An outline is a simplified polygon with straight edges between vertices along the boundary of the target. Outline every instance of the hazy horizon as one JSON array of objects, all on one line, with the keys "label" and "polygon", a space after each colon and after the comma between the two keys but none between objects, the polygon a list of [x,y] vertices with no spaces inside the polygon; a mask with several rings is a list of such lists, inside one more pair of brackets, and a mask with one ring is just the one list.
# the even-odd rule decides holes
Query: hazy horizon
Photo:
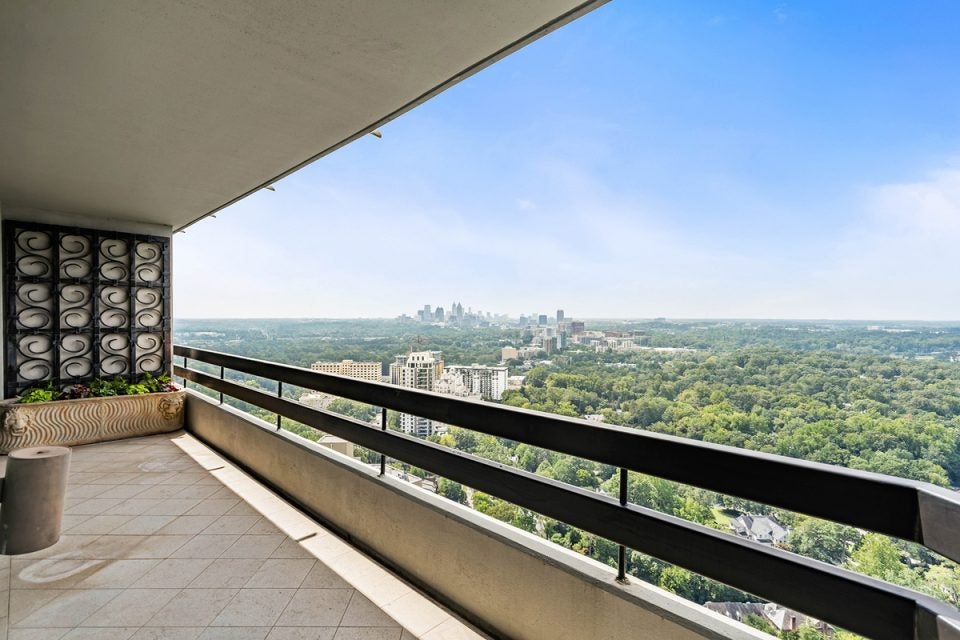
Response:
[{"label": "hazy horizon", "polygon": [[954,36],[960,5],[931,1],[923,7],[822,2],[720,6],[706,1],[680,4],[613,2],[536,42],[382,127],[383,139],[366,136],[287,178],[174,237],[175,308],[193,317],[392,317],[458,299],[485,310],[588,308],[592,317],[748,318],[949,321],[960,316],[960,154],[960,85],[950,81],[950,71],[960,59],[960,40]]},{"label": "hazy horizon", "polygon": [[[811,323],[856,323],[905,324],[960,325],[960,320],[924,320],[905,318],[896,319],[858,318],[781,318],[771,317],[767,318],[681,317],[658,316],[654,317],[620,317],[566,316],[565,321],[604,322],[608,321],[625,322],[653,322],[657,321],[672,322],[771,322],[784,323],[788,322]],[[293,316],[176,316],[173,321],[238,320],[308,321],[399,321],[398,316],[388,317],[358,316],[347,317]],[[514,320],[519,319],[519,314],[494,314]],[[420,323],[415,318],[409,317],[409,322]],[[555,318],[547,314],[550,321],[554,322]]]}]

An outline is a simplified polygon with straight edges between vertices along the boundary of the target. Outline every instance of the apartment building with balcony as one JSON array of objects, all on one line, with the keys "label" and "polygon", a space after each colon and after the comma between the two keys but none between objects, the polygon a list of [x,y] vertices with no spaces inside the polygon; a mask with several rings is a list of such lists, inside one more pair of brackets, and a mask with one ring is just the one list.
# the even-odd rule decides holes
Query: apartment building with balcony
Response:
[{"label": "apartment building with balcony", "polygon": [[323,362],[319,361],[314,363],[310,366],[311,370],[323,373],[327,373],[380,383],[383,379],[381,362],[359,362],[347,359],[339,362]]},{"label": "apartment building with balcony", "polygon": [[[0,638],[191,638],[374,637],[398,639],[547,638],[761,639],[767,636],[732,619],[625,576],[617,571],[420,489],[217,401],[226,395],[507,501],[859,634],[882,639],[960,639],[960,612],[929,596],[677,518],[548,479],[416,438],[317,409],[226,378],[226,369],[365,403],[425,421],[436,421],[611,465],[623,474],[647,474],[899,537],[960,562],[960,503],[955,492],[914,481],[437,394],[430,390],[444,368],[439,356],[426,351],[401,357],[391,366],[391,385],[171,343],[173,235],[386,124],[498,60],[604,4],[601,0],[382,3],[365,0],[343,3],[79,3],[58,0],[0,4],[0,215],[2,226],[5,363],[2,382],[7,398],[42,383],[60,387],[106,375],[134,380],[143,373],[171,372],[188,382],[183,431],[74,447],[63,535],[51,548],[0,562]],[[234,274],[210,272],[195,277],[228,278]]]}]

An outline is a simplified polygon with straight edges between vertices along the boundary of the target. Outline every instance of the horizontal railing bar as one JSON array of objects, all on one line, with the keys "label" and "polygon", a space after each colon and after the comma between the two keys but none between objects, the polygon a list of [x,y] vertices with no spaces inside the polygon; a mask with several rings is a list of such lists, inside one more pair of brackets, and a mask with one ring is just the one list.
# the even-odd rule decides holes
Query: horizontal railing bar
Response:
[{"label": "horizontal railing bar", "polygon": [[308,369],[177,345],[174,354],[255,375],[475,430],[480,432],[734,496],[918,542],[957,562],[960,556],[960,494],[921,482],[634,429],[601,425],[582,420],[316,372]]},{"label": "horizontal railing bar", "polygon": [[639,551],[850,630],[879,640],[913,638],[926,640],[941,637],[917,621],[933,620],[935,630],[937,618],[960,621],[960,612],[931,597],[808,558],[730,535],[654,510],[630,504],[622,505],[614,499],[394,431],[383,431],[366,423],[269,394],[192,369],[176,366],[176,374],[207,387],[355,443]]}]

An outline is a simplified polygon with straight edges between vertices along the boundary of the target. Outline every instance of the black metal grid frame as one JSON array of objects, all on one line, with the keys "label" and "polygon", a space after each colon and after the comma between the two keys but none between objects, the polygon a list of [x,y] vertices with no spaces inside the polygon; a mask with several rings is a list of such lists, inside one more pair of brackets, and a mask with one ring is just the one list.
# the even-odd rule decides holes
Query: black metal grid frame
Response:
[{"label": "black metal grid frame", "polygon": [[[960,557],[960,495],[925,483],[635,430],[599,425],[581,420],[319,373],[307,369],[176,345],[173,354],[184,357],[184,366],[173,367],[176,375],[231,396],[475,488],[616,542],[867,636],[881,639],[954,640],[960,625],[960,612],[934,598],[818,561],[713,530],[700,525],[453,450],[397,432],[382,429],[223,379],[225,368],[437,420],[615,466],[742,497],[915,541],[956,560]],[[220,367],[220,378],[187,366],[187,358]],[[762,484],[753,482],[758,476],[776,479]],[[876,518],[877,505],[884,514]]]},{"label": "black metal grid frame", "polygon": [[[38,223],[18,220],[3,221],[5,397],[15,396],[29,388],[50,383],[60,389],[98,377],[119,377],[133,382],[146,371],[157,373],[169,372],[172,359],[170,309],[170,241],[168,237]],[[30,238],[39,238],[44,247],[29,246]],[[115,253],[117,247],[127,247],[123,254]],[[30,296],[47,295],[41,302]],[[149,249],[149,259],[140,253]],[[154,277],[144,275],[147,268]]]}]

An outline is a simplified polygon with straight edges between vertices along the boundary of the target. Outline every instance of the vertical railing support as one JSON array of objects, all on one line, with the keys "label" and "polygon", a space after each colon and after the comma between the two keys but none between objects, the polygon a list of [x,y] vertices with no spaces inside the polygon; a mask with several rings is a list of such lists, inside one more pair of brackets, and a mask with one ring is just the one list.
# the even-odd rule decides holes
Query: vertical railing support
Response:
[{"label": "vertical railing support", "polygon": [[[220,365],[220,381],[224,380],[225,374],[225,369],[223,365]],[[224,394],[221,390],[219,393],[219,404],[222,405],[224,404]]]},{"label": "vertical railing support", "polygon": [[[617,581],[624,583],[628,582],[626,575],[626,547],[622,544],[618,546],[618,568]],[[621,467],[619,471],[620,475],[619,498],[620,504],[624,506],[627,504],[628,492],[628,470]]]},{"label": "vertical railing support", "polygon": [[[282,398],[283,392],[283,385],[282,381],[278,381],[278,387],[277,394],[278,398]],[[276,417],[277,430],[279,431],[281,428],[281,424],[282,416],[278,413]]]},{"label": "vertical railing support", "polygon": [[[387,410],[384,406],[381,411],[381,430],[386,432],[387,428]],[[380,475],[381,477],[385,475],[386,463],[386,457],[382,452],[380,455]]]},{"label": "vertical railing support", "polygon": [[[188,368],[188,360],[186,356],[184,356],[183,359],[183,368],[186,369]],[[187,389],[189,380],[185,377],[183,379],[183,383],[184,389]]]}]

